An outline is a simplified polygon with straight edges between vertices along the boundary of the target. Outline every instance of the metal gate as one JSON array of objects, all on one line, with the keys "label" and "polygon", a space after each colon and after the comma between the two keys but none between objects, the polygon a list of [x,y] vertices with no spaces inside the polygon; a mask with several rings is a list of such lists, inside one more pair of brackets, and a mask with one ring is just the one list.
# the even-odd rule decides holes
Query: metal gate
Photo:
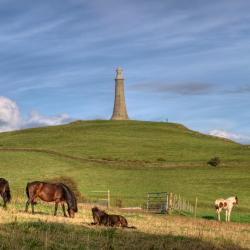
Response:
[{"label": "metal gate", "polygon": [[147,210],[148,212],[161,213],[166,213],[168,210],[168,193],[166,192],[159,192],[155,193],[148,193],[147,196]]}]

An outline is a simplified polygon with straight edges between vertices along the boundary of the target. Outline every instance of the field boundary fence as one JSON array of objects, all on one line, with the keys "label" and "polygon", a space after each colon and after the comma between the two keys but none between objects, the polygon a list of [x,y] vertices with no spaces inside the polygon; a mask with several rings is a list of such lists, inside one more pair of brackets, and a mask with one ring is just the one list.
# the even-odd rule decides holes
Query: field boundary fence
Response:
[{"label": "field boundary fence", "polygon": [[171,211],[185,212],[193,214],[195,211],[195,207],[191,202],[180,195],[172,193],[169,193],[169,213],[173,212]]},{"label": "field boundary fence", "polygon": [[94,204],[96,205],[107,206],[105,207],[110,208],[110,190],[100,190],[96,191],[91,191],[90,203],[94,205]]}]

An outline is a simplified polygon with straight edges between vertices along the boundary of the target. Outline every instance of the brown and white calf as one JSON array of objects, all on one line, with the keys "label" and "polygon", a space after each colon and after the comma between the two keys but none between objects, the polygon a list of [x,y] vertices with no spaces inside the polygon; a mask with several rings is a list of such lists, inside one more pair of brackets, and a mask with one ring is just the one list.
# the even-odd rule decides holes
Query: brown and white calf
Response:
[{"label": "brown and white calf", "polygon": [[230,197],[226,199],[221,198],[216,200],[215,203],[215,207],[219,222],[220,220],[220,214],[222,210],[225,210],[226,214],[226,221],[230,221],[231,212],[234,205],[238,204],[238,200],[237,196],[233,196],[235,197]]}]

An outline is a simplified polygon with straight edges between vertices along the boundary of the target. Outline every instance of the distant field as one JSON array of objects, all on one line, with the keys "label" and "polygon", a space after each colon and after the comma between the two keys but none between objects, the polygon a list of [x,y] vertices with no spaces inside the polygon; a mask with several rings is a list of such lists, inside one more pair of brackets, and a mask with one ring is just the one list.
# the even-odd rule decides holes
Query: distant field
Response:
[{"label": "distant field", "polygon": [[[116,204],[116,200],[121,200],[123,206],[140,206],[145,204],[147,192],[167,191],[179,194],[192,202],[198,197],[198,216],[209,218],[214,217],[214,210],[213,203],[216,198],[238,195],[240,203],[238,207],[233,210],[232,221],[250,222],[249,180],[250,176],[250,150],[248,146],[243,146],[230,141],[200,134],[187,129],[177,124],[130,121],[126,122],[102,121],[91,121],[83,122],[79,121],[68,125],[26,130],[0,134],[0,176],[4,176],[10,181],[14,196],[24,195],[24,187],[28,181],[46,179],[62,175],[73,177],[79,185],[81,192],[88,198],[93,190],[111,190],[111,205]],[[206,162],[213,156],[219,156],[222,161],[221,167],[209,167]],[[32,152],[33,148],[40,151]]]}]

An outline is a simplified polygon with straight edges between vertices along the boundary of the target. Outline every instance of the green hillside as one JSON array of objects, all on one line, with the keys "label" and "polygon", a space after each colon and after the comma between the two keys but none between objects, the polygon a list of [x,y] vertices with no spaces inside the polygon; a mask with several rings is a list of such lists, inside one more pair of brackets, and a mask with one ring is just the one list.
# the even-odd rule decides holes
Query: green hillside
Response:
[{"label": "green hillside", "polygon": [[143,122],[137,121],[78,121],[67,125],[42,128],[29,129],[20,131],[0,134],[0,146],[10,148],[32,148],[47,149],[74,156],[86,158],[124,160],[129,160],[150,161],[154,162],[161,161],[183,163],[203,163],[212,157],[219,156],[224,163],[237,161],[246,162],[250,161],[250,148],[235,143],[231,141],[201,134],[188,129],[181,125],[172,123]]},{"label": "green hillside", "polygon": [[[10,182],[15,197],[24,195],[24,187],[28,181],[46,179],[58,176],[70,176],[76,180],[83,194],[87,197],[91,196],[91,190],[105,190],[110,189],[112,205],[121,200],[123,205],[139,206],[144,204],[147,192],[161,191],[174,192],[183,196],[193,202],[197,195],[199,202],[198,216],[214,216],[213,203],[217,197],[226,197],[238,194],[240,205],[233,214],[233,220],[242,221],[250,221],[249,181],[250,177],[250,148],[227,140],[201,134],[190,130],[179,124],[133,121],[78,121],[67,125],[42,128],[37,128],[0,134],[0,176],[6,177]],[[214,156],[220,157],[222,164],[218,167],[207,166],[207,161]]]}]

